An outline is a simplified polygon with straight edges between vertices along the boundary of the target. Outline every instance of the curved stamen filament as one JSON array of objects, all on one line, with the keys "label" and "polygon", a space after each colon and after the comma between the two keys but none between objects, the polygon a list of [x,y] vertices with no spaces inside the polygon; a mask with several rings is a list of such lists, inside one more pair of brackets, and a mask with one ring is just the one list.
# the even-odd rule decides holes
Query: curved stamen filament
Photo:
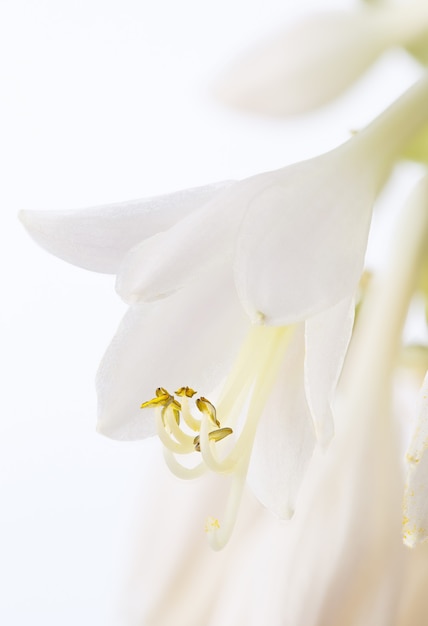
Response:
[{"label": "curved stamen filament", "polygon": [[190,437],[191,441],[186,444],[178,441],[172,438],[171,434],[166,430],[164,420],[162,413],[162,409],[156,409],[156,421],[157,433],[160,439],[164,446],[172,452],[179,454],[187,454],[194,449],[193,442],[193,438]]},{"label": "curved stamen filament", "polygon": [[216,519],[210,522],[206,527],[209,543],[214,550],[221,550],[227,543],[233,531],[242,497],[258,422],[265,405],[267,398],[276,379],[276,375],[292,333],[292,328],[287,329],[277,329],[274,346],[268,346],[264,355],[264,362],[255,381],[248,413],[244,427],[231,453],[223,460],[219,461],[214,448],[207,437],[208,425],[204,419],[201,428],[201,448],[204,460],[208,467],[222,473],[233,472],[232,484],[229,493],[222,523]]},{"label": "curved stamen filament", "polygon": [[228,542],[233,531],[235,525],[244,488],[246,479],[248,462],[234,474],[232,480],[232,484],[229,491],[228,498],[223,519],[221,523],[217,520],[209,521],[205,528],[210,546],[217,551],[221,550]]},{"label": "curved stamen filament", "polygon": [[200,448],[203,460],[207,467],[214,472],[219,473],[229,473],[233,471],[234,467],[234,463],[229,460],[233,453],[233,452],[222,461],[219,460],[215,449],[216,448],[215,443],[210,438],[210,430],[212,426],[207,418],[204,417],[202,421],[200,435]]},{"label": "curved stamen filament", "polygon": [[[164,457],[169,468],[177,477],[188,480],[200,476],[208,469],[218,474],[231,474],[231,484],[222,522],[214,517],[206,524],[210,545],[216,550],[221,549],[228,541],[233,529],[239,508],[258,424],[272,388],[275,383],[283,357],[293,331],[292,327],[270,327],[256,326],[251,328],[239,354],[235,366],[226,382],[217,408],[208,400],[202,396],[194,401],[201,417],[195,419],[188,401],[197,393],[189,387],[181,387],[175,394],[179,401],[165,389],[161,387],[156,390],[156,397],[142,404],[142,408],[155,408],[158,436],[164,445]],[[191,468],[180,462],[175,455],[192,454],[201,453],[202,461]],[[237,422],[239,435],[228,449],[228,453],[221,458],[220,440],[230,437]]]},{"label": "curved stamen filament", "polygon": [[175,475],[179,478],[186,480],[197,478],[203,475],[207,470],[207,469],[203,462],[200,463],[194,467],[189,468],[181,464],[175,457],[173,453],[170,449],[164,447],[164,457],[167,465],[170,470]]},{"label": "curved stamen filament", "polygon": [[[259,366],[258,358],[257,354],[260,348],[263,348],[262,336],[264,327],[257,326],[253,326],[248,333],[241,348],[236,361],[231,372],[226,381],[218,401],[218,412],[224,415],[231,415],[236,404],[237,397],[245,394],[250,387]],[[230,423],[228,418],[228,424]]]},{"label": "curved stamen filament", "polygon": [[194,418],[190,411],[189,403],[188,399],[185,397],[181,399],[181,404],[182,408],[181,415],[184,421],[189,428],[195,432],[199,432],[201,423],[201,420]]},{"label": "curved stamen filament", "polygon": [[[276,378],[276,373],[282,360],[285,350],[289,342],[292,328],[281,328],[279,329],[268,329],[269,335],[263,343],[259,352],[260,358],[257,364],[257,369],[251,400],[243,429],[232,450],[224,459],[219,460],[216,450],[209,438],[209,425],[206,419],[202,419],[200,438],[200,446],[204,461],[211,470],[217,473],[229,473],[234,471],[243,458],[250,457],[259,419]],[[223,406],[220,411],[223,413]]]},{"label": "curved stamen filament", "polygon": [[184,446],[189,449],[189,453],[193,448],[193,441],[194,437],[183,432],[177,422],[173,409],[169,406],[162,410],[162,416],[165,427],[170,433],[178,442]]}]

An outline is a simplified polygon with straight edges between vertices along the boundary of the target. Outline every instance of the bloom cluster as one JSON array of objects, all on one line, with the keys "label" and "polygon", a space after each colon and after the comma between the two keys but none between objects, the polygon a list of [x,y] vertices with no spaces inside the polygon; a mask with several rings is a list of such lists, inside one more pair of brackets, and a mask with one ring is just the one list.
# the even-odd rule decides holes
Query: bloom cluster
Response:
[{"label": "bloom cluster", "polygon": [[[97,375],[98,431],[117,440],[134,440],[157,434],[163,444],[166,463],[172,472],[186,480],[213,473],[227,485],[223,511],[207,512],[206,534],[213,549],[222,549],[231,537],[247,480],[259,501],[282,520],[295,516],[288,552],[290,566],[281,571],[289,612],[284,622],[290,626],[318,624],[390,624],[400,564],[405,557],[399,531],[401,503],[404,494],[404,542],[411,546],[428,537],[428,407],[426,379],[421,394],[419,414],[404,465],[398,449],[392,398],[393,385],[411,351],[401,340],[410,305],[422,297],[428,302],[428,176],[423,176],[404,209],[385,269],[364,281],[364,263],[373,210],[379,194],[400,158],[428,161],[428,75],[422,65],[428,61],[428,9],[423,0],[398,3],[365,4],[351,12],[327,12],[308,18],[242,58],[219,81],[215,93],[230,105],[266,115],[284,116],[304,113],[339,97],[387,48],[400,46],[421,63],[421,78],[375,119],[337,148],[311,159],[239,181],[224,181],[159,197],[73,211],[23,211],[20,218],[32,237],[49,252],[83,268],[116,275],[116,291],[130,307],[103,359]],[[411,367],[418,382],[427,363],[427,345],[419,345]],[[315,557],[323,562],[324,573],[309,575],[296,565],[299,554],[306,563]],[[350,536],[354,545],[345,551],[336,537]],[[334,534],[337,540],[322,546],[321,534]],[[341,602],[333,600],[333,586],[343,587]],[[302,603],[302,588],[312,595],[312,603]],[[357,617],[351,613],[360,600],[362,609]],[[387,595],[377,594],[381,578]],[[352,577],[343,585],[343,572]]]}]

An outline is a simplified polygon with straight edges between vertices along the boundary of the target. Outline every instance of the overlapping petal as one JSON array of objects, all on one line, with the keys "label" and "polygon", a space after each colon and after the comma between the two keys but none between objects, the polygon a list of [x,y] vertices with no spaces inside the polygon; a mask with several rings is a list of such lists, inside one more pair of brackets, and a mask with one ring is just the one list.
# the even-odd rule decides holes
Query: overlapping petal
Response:
[{"label": "overlapping petal", "polygon": [[293,515],[300,487],[308,467],[316,442],[324,447],[329,443],[334,431],[334,420],[331,406],[334,392],[351,335],[354,309],[353,299],[345,299],[330,309],[293,327],[293,334],[275,384],[260,420],[253,450],[249,476],[249,480],[254,492],[260,501],[281,518],[288,519]]},{"label": "overlapping petal", "polygon": [[97,378],[97,386],[99,406],[98,431],[115,439],[136,439],[154,434],[153,422],[149,410],[140,411],[141,403],[151,398],[156,388],[162,386],[173,392],[177,388],[188,385],[202,393],[207,393],[222,380],[234,359],[248,327],[248,322],[237,298],[231,275],[224,265],[194,280],[185,288],[169,298],[150,303],[144,303],[132,306],[124,318],[100,365]]},{"label": "overlapping petal", "polygon": [[352,332],[355,307],[354,296],[350,299],[346,298],[327,310],[306,320],[305,325],[305,384],[306,398],[311,411],[318,443],[324,447],[329,443],[334,433],[334,420],[332,410],[333,395],[337,384]]},{"label": "overlapping petal", "polygon": [[326,309],[353,293],[362,270],[373,203],[389,172],[395,159],[409,140],[427,123],[427,111],[425,106],[428,90],[428,78],[424,77],[360,133],[338,148],[312,159],[246,179],[218,194],[198,211],[189,215],[167,230],[137,245],[124,260],[118,274],[117,287],[119,294],[128,302],[149,301],[170,294],[182,287],[193,277],[222,258],[231,259],[235,253],[235,273],[237,288],[243,304],[251,318],[275,325],[288,325]]},{"label": "overlapping petal", "polygon": [[288,519],[293,515],[300,486],[307,469],[315,444],[315,434],[310,410],[306,398],[304,386],[304,323],[295,326],[292,338],[281,367],[274,387],[260,419],[252,453],[249,475],[249,483],[259,501],[281,518]]},{"label": "overlapping petal", "polygon": [[27,230],[37,243],[51,253],[66,261],[90,270],[107,273],[116,273],[123,258],[132,247],[155,234],[167,229],[187,215],[195,211],[224,189],[231,185],[230,180],[209,185],[183,190],[165,195],[79,210],[59,211],[21,211],[20,218]]},{"label": "overlapping petal", "polygon": [[273,185],[258,194],[250,204],[242,224],[237,244],[235,271],[238,292],[249,316],[255,318],[261,313],[268,324],[289,324],[315,314],[352,295],[362,271],[372,209],[376,193],[375,181],[364,181],[350,169],[346,169],[346,152],[341,163],[340,151],[333,151],[315,159],[303,162],[285,169]]},{"label": "overlapping petal", "polygon": [[125,258],[118,274],[117,291],[128,302],[149,301],[172,293],[183,286],[195,275],[221,258],[232,259],[235,252],[235,274],[238,293],[251,319],[258,320],[262,314],[266,323],[277,325],[289,324],[314,314],[351,295],[361,274],[373,203],[380,184],[380,172],[385,166],[382,160],[377,164],[371,150],[366,154],[355,139],[324,155],[274,171],[264,173],[237,183],[217,196],[198,211],[188,216],[167,230],[133,248]]},{"label": "overlapping petal", "polygon": [[199,210],[181,220],[166,231],[146,240],[131,250],[124,259],[118,274],[116,287],[120,296],[127,302],[150,301],[174,292],[182,287],[196,275],[221,259],[231,259],[238,229],[251,198],[261,190],[269,186],[275,178],[277,172],[268,172],[241,181],[218,193]]}]

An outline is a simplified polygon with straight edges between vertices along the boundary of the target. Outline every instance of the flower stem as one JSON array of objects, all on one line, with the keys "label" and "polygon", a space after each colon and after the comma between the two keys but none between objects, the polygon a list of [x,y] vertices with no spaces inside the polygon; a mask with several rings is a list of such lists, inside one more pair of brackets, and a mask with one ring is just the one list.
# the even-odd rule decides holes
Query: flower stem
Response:
[{"label": "flower stem", "polygon": [[[346,143],[343,147],[355,151],[355,157],[361,160],[361,152],[367,160],[367,155],[371,155],[374,160],[379,171],[378,182],[378,187],[382,186],[393,163],[404,150],[407,144],[428,122],[428,71],[424,76],[411,87],[391,105],[366,127]],[[369,167],[373,167],[370,162]]]}]

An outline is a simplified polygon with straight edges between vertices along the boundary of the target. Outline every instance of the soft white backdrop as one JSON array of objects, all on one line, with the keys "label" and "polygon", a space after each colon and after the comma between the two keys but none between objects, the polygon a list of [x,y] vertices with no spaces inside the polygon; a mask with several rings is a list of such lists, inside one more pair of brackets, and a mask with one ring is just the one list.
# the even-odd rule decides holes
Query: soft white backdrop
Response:
[{"label": "soft white backdrop", "polygon": [[210,86],[218,71],[247,45],[314,8],[352,6],[351,0],[304,0],[217,0],[211,3],[192,0],[0,0],[1,222],[0,234],[2,301],[1,311],[0,534],[0,623],[9,626],[76,626],[105,626],[115,611],[131,558],[132,536],[139,528],[133,514],[153,479],[148,461],[160,453],[155,443],[118,444],[95,434],[96,401],[93,381],[98,363],[125,309],[114,292],[114,278],[82,271],[47,255],[33,244],[17,221],[18,209],[68,209],[152,195],[227,178],[240,178],[316,154],[347,138],[349,130],[365,123],[419,74],[418,66],[398,51],[390,52],[355,88],[330,109],[290,121],[262,119],[229,111],[210,99]]}]

